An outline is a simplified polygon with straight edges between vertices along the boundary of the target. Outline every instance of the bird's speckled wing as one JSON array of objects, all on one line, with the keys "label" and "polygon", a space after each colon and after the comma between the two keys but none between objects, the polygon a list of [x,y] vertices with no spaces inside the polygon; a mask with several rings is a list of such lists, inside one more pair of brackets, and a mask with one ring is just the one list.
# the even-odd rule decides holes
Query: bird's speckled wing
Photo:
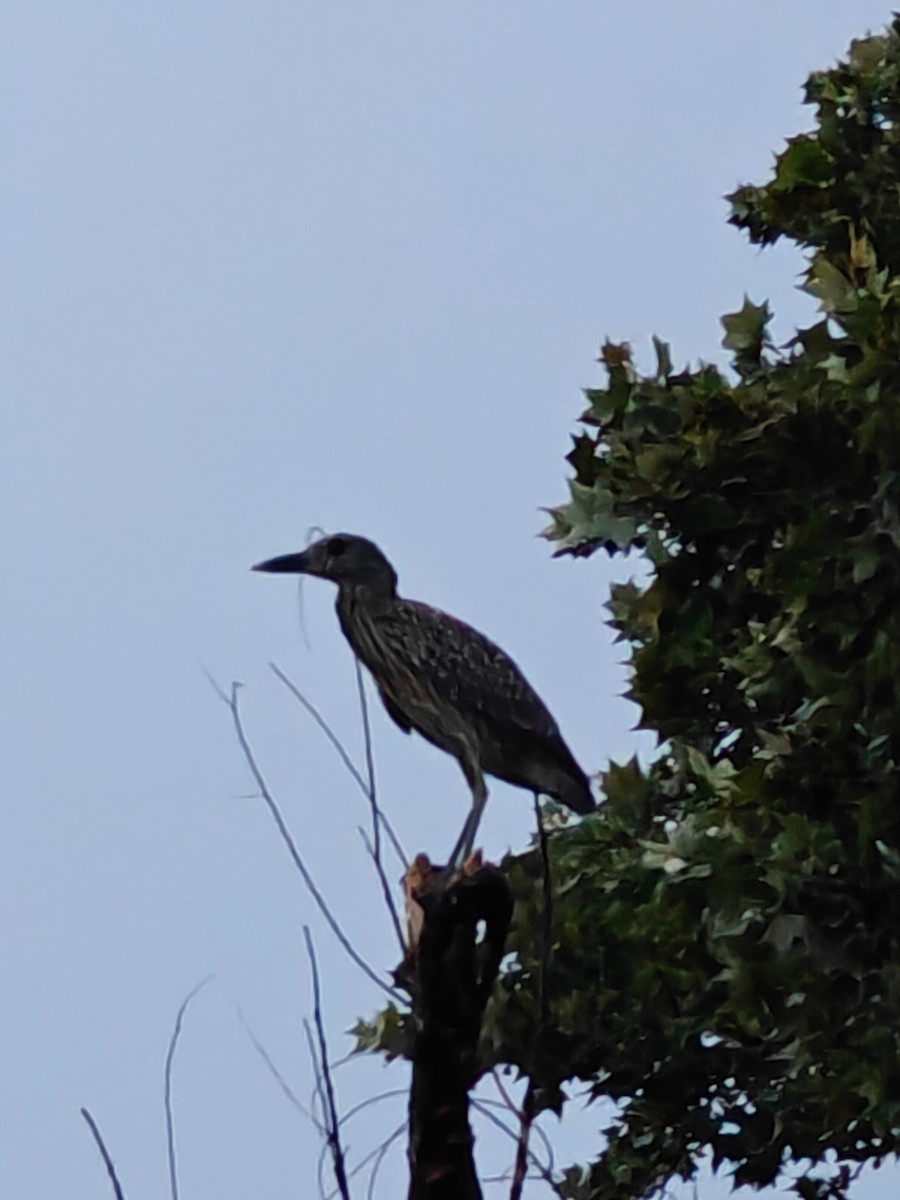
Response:
[{"label": "bird's speckled wing", "polygon": [[399,706],[393,699],[390,693],[382,685],[377,685],[380,698],[385,709],[390,717],[403,732],[408,733],[412,731],[413,726],[411,721]]},{"label": "bird's speckled wing", "polygon": [[397,666],[402,662],[407,671],[445,703],[462,712],[476,713],[490,725],[512,726],[540,737],[553,738],[559,734],[556,722],[513,660],[487,637],[465,623],[437,609],[417,601],[397,600],[389,610],[373,617],[384,646],[390,646],[390,657]]}]

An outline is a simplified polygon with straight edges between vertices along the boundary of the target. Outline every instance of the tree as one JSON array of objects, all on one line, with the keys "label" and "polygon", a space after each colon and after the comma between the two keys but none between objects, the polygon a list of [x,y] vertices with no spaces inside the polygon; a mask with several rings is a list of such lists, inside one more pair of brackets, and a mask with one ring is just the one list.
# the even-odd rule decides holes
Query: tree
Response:
[{"label": "tree", "polygon": [[[808,1167],[794,1186],[803,1198],[844,1197],[852,1179],[850,1164],[876,1162],[900,1149],[900,159],[900,23],[897,18],[884,35],[854,42],[844,63],[809,77],[805,96],[816,112],[815,129],[790,140],[767,184],[734,192],[731,221],[760,246],[788,236],[809,254],[804,288],[820,302],[824,317],[779,348],[768,337],[769,308],[749,301],[723,319],[732,372],[705,363],[676,373],[667,344],[656,340],[656,371],[641,375],[627,345],[604,345],[605,386],[593,389],[568,461],[574,470],[570,501],[552,511],[551,538],[560,554],[640,555],[647,572],[612,589],[609,623],[631,648],[631,696],[662,747],[653,765],[613,764],[604,776],[605,803],[597,815],[550,837],[554,953],[540,957],[541,872],[536,848],[503,864],[519,903],[508,949],[514,952],[489,1007],[482,1041],[482,1065],[513,1064],[529,1077],[534,1109],[563,1107],[571,1079],[618,1103],[620,1116],[562,1187],[567,1196],[624,1200],[646,1196],[675,1176],[691,1177],[704,1150],[733,1168],[736,1183],[770,1184],[792,1163]],[[377,1047],[376,1026],[367,1026],[362,1040]]]}]

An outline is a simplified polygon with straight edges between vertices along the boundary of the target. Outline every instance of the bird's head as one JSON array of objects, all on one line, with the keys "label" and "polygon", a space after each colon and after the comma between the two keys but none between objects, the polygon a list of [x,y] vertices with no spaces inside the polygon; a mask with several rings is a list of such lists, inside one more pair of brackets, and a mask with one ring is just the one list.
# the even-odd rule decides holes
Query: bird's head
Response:
[{"label": "bird's head", "polygon": [[396,592],[397,577],[393,567],[378,546],[366,538],[346,533],[338,533],[320,539],[302,551],[270,559],[254,565],[253,570],[276,573],[307,574],[327,579],[346,587],[365,587],[378,593],[392,595]]}]

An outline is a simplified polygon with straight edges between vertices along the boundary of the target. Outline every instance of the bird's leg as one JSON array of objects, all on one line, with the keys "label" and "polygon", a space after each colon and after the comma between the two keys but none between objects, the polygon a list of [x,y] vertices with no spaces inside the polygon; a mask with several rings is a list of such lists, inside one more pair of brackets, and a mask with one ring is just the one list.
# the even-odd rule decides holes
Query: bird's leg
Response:
[{"label": "bird's leg", "polygon": [[448,869],[452,872],[459,871],[471,854],[488,796],[488,790],[481,770],[473,765],[472,767],[463,766],[472,791],[472,806],[450,858]]}]

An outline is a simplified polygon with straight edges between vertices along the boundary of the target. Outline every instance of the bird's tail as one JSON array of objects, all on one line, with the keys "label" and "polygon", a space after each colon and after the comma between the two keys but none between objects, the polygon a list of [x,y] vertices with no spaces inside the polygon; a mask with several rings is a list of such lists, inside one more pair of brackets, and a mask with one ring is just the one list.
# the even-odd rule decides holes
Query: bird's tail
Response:
[{"label": "bird's tail", "polygon": [[590,785],[587,777],[582,775],[580,779],[572,777],[567,778],[562,785],[555,791],[554,796],[558,801],[579,815],[585,815],[595,811],[596,803],[590,789]]}]

